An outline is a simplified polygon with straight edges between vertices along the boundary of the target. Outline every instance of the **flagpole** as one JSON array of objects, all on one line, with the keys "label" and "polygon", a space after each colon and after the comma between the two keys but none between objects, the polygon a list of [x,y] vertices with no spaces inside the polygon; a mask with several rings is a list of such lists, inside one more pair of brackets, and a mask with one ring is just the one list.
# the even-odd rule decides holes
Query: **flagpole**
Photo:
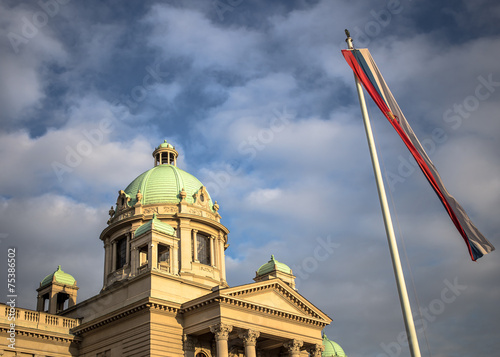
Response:
[{"label": "flagpole", "polygon": [[[385,228],[389,246],[401,306],[405,325],[406,332],[408,339],[410,352],[412,357],[419,357],[421,356],[417,337],[411,310],[407,291],[399,255],[389,208],[375,145],[370,122],[368,114],[362,86],[356,75],[354,73],[358,97],[360,104],[366,134],[376,181],[377,188],[384,221]],[[353,41],[346,29],[348,49],[353,49]]]}]

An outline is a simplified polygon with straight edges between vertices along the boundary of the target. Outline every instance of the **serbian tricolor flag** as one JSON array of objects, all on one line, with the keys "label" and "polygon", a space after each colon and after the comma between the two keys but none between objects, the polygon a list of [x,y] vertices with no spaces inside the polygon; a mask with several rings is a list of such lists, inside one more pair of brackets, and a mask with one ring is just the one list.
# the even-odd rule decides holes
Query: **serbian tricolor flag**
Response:
[{"label": "serbian tricolor flag", "polygon": [[494,250],[493,246],[481,233],[475,226],[459,203],[446,190],[438,173],[407,121],[383,78],[368,49],[351,49],[342,51],[343,55],[359,80],[406,145],[441,201],[457,229],[467,245],[469,253],[473,261]]}]

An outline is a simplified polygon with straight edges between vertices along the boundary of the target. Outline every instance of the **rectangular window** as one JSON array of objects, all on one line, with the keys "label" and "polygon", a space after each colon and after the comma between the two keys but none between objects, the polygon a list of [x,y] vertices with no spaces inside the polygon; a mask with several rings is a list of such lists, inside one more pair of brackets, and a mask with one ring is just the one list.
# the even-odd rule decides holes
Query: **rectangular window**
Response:
[{"label": "rectangular window", "polygon": [[203,234],[199,233],[197,233],[197,253],[199,262],[206,265],[210,265],[210,238],[207,236]]},{"label": "rectangular window", "polygon": [[159,263],[164,262],[169,264],[170,262],[170,247],[168,246],[163,245],[159,244],[158,247],[158,261]]},{"label": "rectangular window", "polygon": [[171,272],[170,265],[170,246],[166,245],[159,244],[158,247],[158,264],[159,270],[168,272],[169,273]]},{"label": "rectangular window", "polygon": [[139,249],[139,256],[140,266],[142,266],[148,264],[148,246],[146,245],[140,248]]},{"label": "rectangular window", "polygon": [[116,246],[116,269],[119,269],[123,267],[126,263],[126,249],[127,239],[124,237],[117,241]]}]

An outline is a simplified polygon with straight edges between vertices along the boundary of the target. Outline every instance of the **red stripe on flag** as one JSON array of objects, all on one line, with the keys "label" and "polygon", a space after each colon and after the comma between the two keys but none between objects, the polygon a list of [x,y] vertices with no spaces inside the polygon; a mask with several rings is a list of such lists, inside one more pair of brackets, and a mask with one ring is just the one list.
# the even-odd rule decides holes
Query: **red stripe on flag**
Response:
[{"label": "red stripe on flag", "polygon": [[430,169],[425,161],[397,120],[391,117],[392,112],[378,92],[364,71],[358,63],[352,52],[348,50],[341,50],[347,62],[363,85],[376,104],[397,132],[417,162],[420,168],[426,177],[441,201],[458,231],[466,243],[468,250],[472,260],[475,261],[468,237],[460,223],[455,213],[446,199]]}]

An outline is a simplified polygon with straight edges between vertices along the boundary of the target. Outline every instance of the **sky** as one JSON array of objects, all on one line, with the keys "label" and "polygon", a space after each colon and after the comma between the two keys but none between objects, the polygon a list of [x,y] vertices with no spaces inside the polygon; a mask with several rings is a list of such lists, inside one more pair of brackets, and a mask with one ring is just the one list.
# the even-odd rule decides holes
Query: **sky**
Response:
[{"label": "sky", "polygon": [[[60,265],[77,279],[79,302],[96,294],[102,289],[103,245],[99,238],[120,190],[153,165],[152,150],[166,138],[179,152],[178,166],[199,178],[219,205],[223,224],[230,230],[226,261],[228,283],[233,286],[252,282],[256,270],[272,255],[293,268],[299,292],[333,319],[325,334],[343,347],[348,356],[410,356],[403,334],[404,326],[353,76],[340,51],[346,47],[344,29],[349,29],[356,47],[368,47],[410,124],[439,171],[446,186],[493,245],[500,246],[498,210],[500,203],[500,64],[500,5],[496,0],[458,1],[375,0],[371,1],[284,0],[146,1],[6,0],[0,6],[0,262],[5,268],[8,248],[16,248],[18,306],[35,309],[37,284]],[[401,141],[377,108],[369,101],[369,109],[385,179],[422,356],[493,356],[500,350],[500,255],[495,251],[472,263],[464,242]],[[5,269],[0,302],[7,295]]]}]

